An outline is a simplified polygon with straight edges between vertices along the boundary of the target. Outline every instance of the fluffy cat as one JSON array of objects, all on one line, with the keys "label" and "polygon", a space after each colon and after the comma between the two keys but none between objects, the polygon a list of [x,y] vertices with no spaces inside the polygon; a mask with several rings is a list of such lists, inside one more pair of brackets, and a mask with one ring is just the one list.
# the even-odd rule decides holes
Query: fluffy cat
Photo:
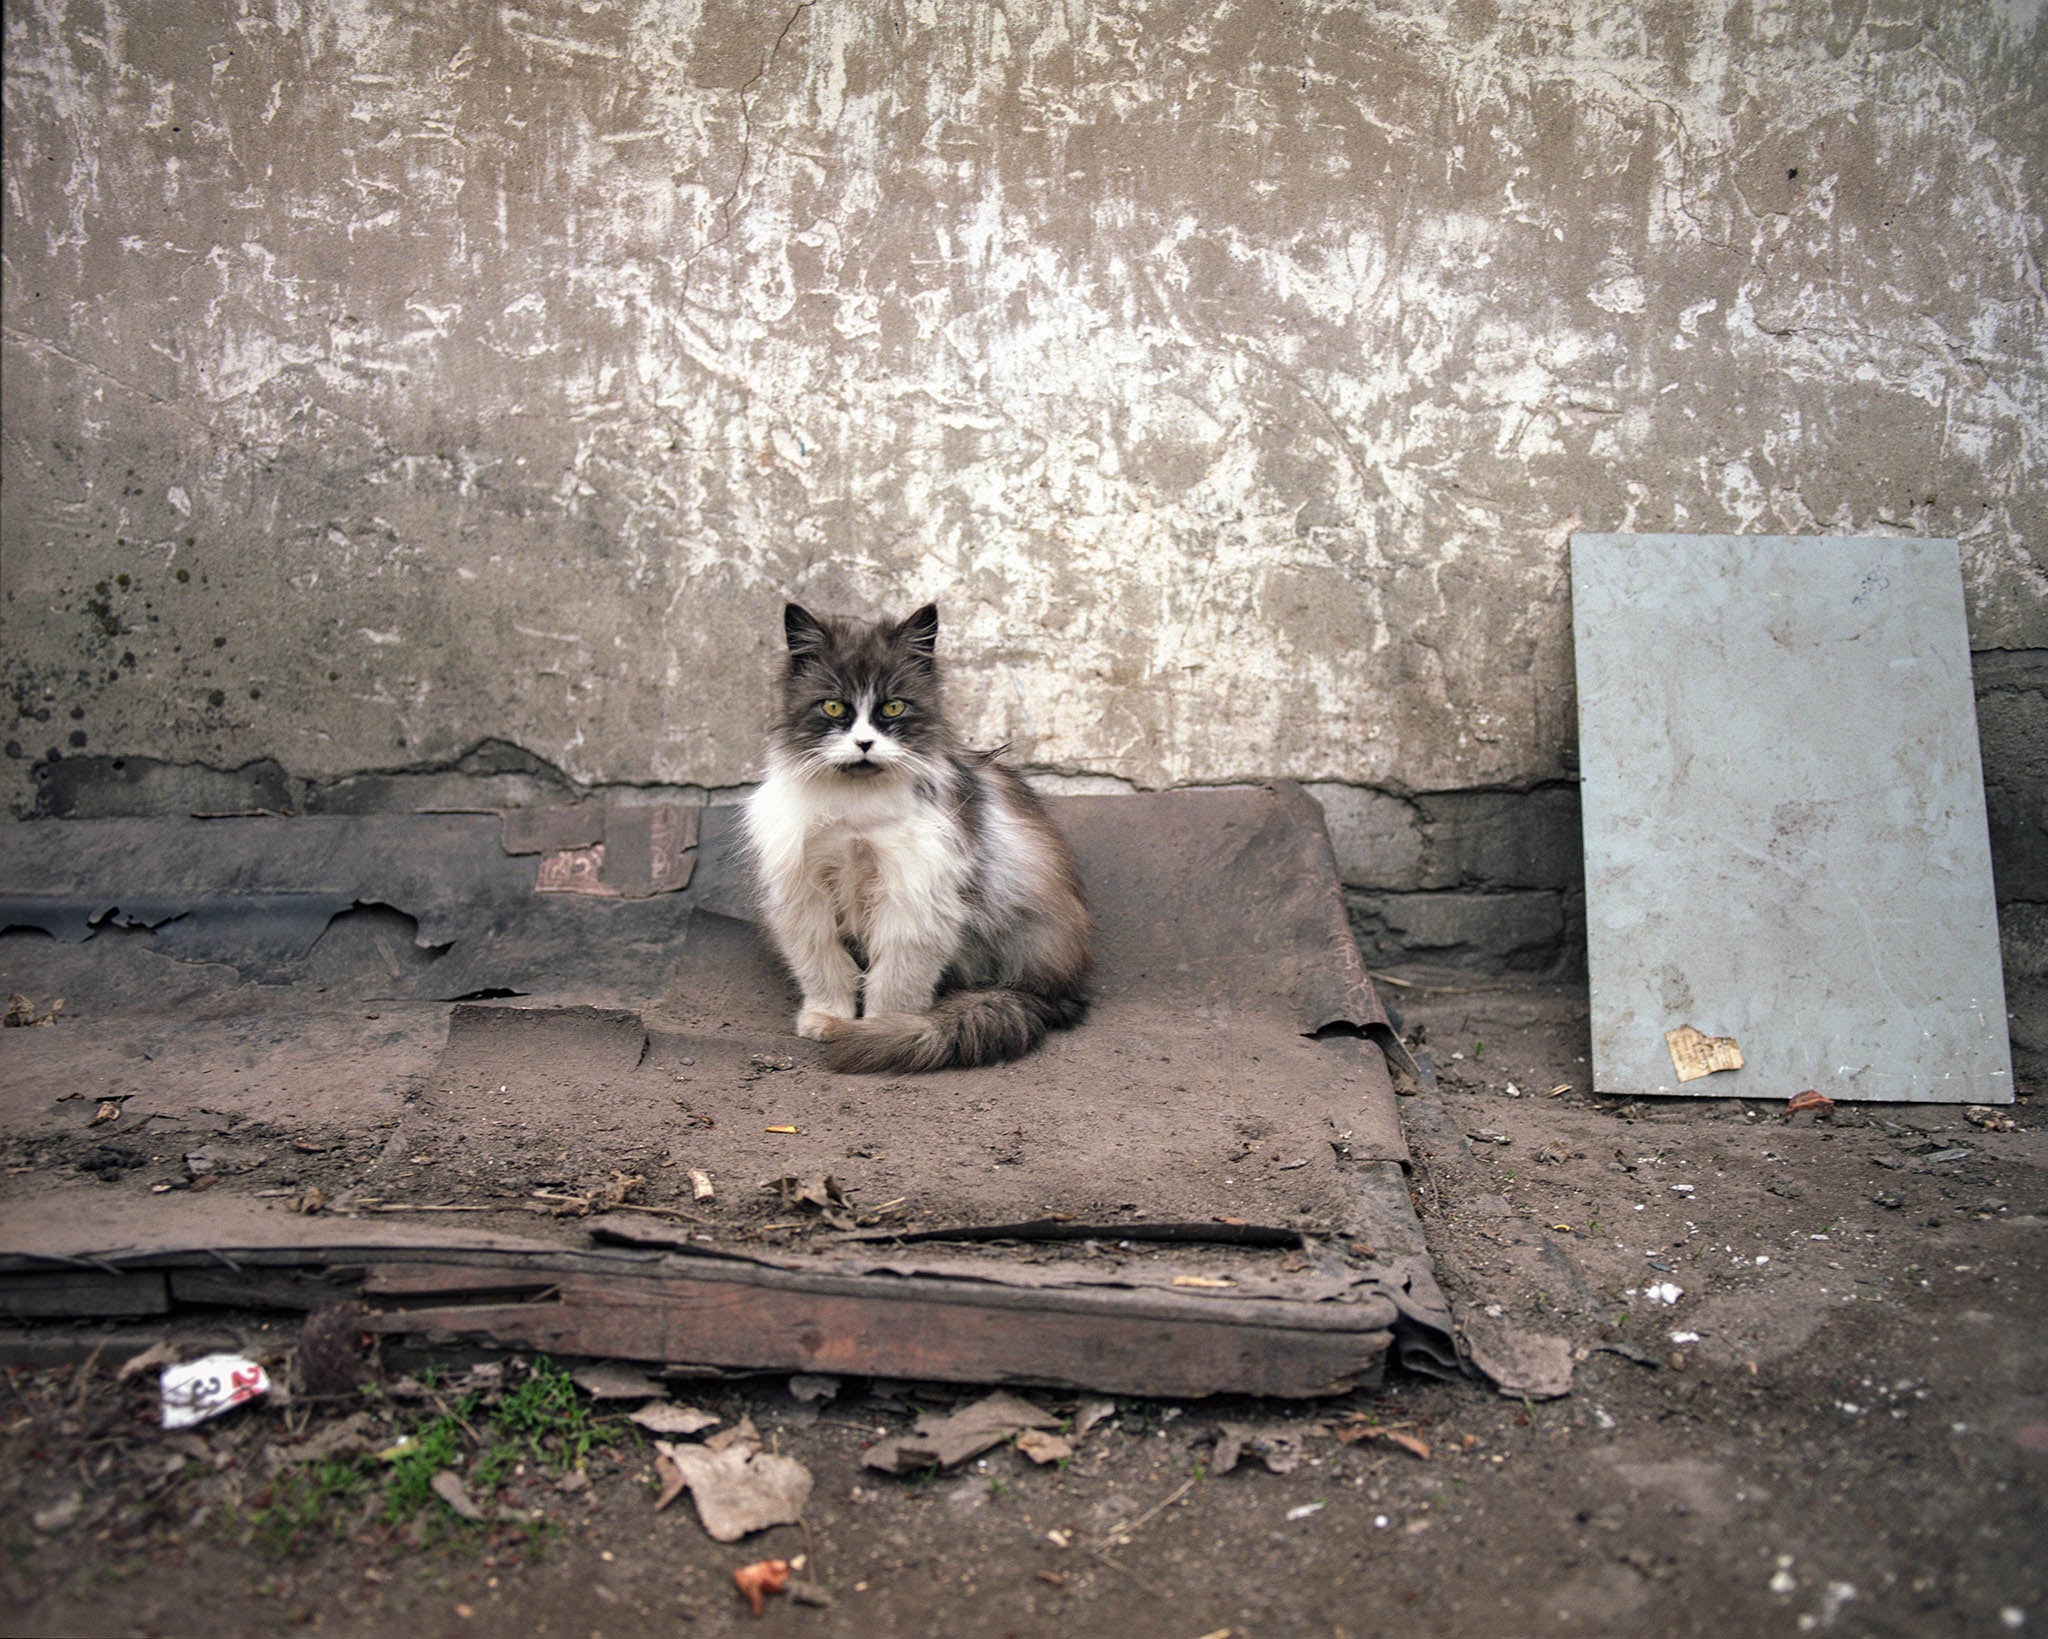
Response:
[{"label": "fluffy cat", "polygon": [[1034,794],[1013,770],[961,746],[944,713],[936,657],[937,609],[927,604],[898,624],[819,619],[792,602],[783,613],[788,650],[779,718],[771,731],[766,779],[746,804],[745,821],[766,927],[803,994],[796,1033],[826,1044],[830,1066],[844,1072],[925,1071],[1015,1059],[1084,1015],[1091,967],[1089,920],[1073,855]]}]

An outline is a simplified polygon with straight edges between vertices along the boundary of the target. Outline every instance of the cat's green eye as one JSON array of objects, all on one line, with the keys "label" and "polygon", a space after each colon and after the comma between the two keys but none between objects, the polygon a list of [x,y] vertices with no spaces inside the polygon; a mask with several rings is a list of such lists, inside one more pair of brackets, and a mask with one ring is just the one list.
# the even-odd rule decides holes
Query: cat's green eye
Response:
[{"label": "cat's green eye", "polygon": [[882,716],[886,719],[893,719],[900,718],[908,708],[908,704],[905,700],[898,698],[893,698],[884,702],[880,708]]},{"label": "cat's green eye", "polygon": [[837,699],[829,699],[822,702],[820,709],[828,718],[836,721],[845,718],[848,714],[849,709],[845,701]]}]

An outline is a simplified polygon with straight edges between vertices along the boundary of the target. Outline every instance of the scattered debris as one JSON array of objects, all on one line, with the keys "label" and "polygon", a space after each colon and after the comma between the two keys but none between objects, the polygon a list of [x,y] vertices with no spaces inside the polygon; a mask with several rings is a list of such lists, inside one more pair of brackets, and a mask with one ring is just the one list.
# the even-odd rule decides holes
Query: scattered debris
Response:
[{"label": "scattered debris", "polygon": [[99,1103],[96,1113],[87,1123],[88,1128],[94,1127],[118,1121],[122,1113],[122,1105],[118,1100],[104,1099]]},{"label": "scattered debris", "polygon": [[1246,1455],[1254,1457],[1270,1472],[1284,1475],[1292,1472],[1302,1461],[1305,1435],[1295,1429],[1270,1429],[1227,1423],[1220,1426],[1208,1471],[1216,1476],[1231,1472]]},{"label": "scattered debris", "polygon": [[1667,1031],[1665,1038],[1677,1078],[1681,1082],[1696,1080],[1717,1072],[1742,1069],[1744,1062],[1735,1037],[1710,1037],[1689,1024]]},{"label": "scattered debris", "polygon": [[165,1366],[160,1378],[162,1427],[167,1430],[188,1428],[269,1392],[270,1380],[260,1364],[242,1355],[213,1354],[186,1364]]},{"label": "scattered debris", "polygon": [[461,1518],[474,1523],[485,1523],[488,1517],[470,1496],[460,1475],[452,1469],[443,1469],[434,1474],[430,1482],[433,1493]]},{"label": "scattered debris", "polygon": [[[1104,1563],[1114,1563],[1102,1559],[1103,1550],[1127,1547],[1137,1532],[1186,1497],[1198,1482],[1198,1476],[1186,1479],[1160,1502],[1136,1518],[1113,1528],[1096,1547],[1084,1550]],[[1067,1544],[1054,1537],[1055,1544],[1063,1547]]]},{"label": "scattered debris", "polygon": [[667,1457],[661,1444],[657,1442],[656,1472],[663,1484],[654,1504],[654,1512],[661,1512],[688,1488],[686,1476],[682,1468]]},{"label": "scattered debris", "polygon": [[719,1416],[688,1405],[665,1401],[643,1406],[628,1414],[628,1420],[651,1433],[666,1435],[689,1436],[715,1426],[722,1420]]},{"label": "scattered debris", "polygon": [[806,1206],[828,1213],[836,1209],[847,1209],[851,1204],[844,1186],[832,1174],[816,1172],[805,1176],[787,1175],[765,1183],[762,1188],[777,1191],[783,1207]]},{"label": "scattered debris", "polygon": [[611,1170],[609,1182],[582,1193],[565,1193],[547,1190],[532,1191],[532,1199],[549,1204],[553,1217],[580,1217],[603,1214],[628,1205],[631,1193],[646,1183],[644,1176]]},{"label": "scattered debris", "polygon": [[[790,1174],[762,1182],[762,1189],[777,1192],[781,1206],[816,1212],[822,1222],[833,1229],[851,1231],[857,1227],[847,1190],[834,1175],[820,1171],[801,1176]],[[790,1225],[764,1227],[799,1227]]]},{"label": "scattered debris", "polygon": [[272,1460],[281,1465],[293,1465],[370,1454],[377,1443],[375,1420],[369,1412],[364,1411],[327,1423],[306,1439],[293,1443],[282,1443],[272,1448]]},{"label": "scattered debris", "polygon": [[1466,1315],[1461,1326],[1466,1354],[1473,1368],[1489,1380],[1507,1397],[1538,1400],[1562,1397],[1570,1392],[1572,1372],[1570,1344],[1563,1338],[1529,1331],[1502,1319],[1479,1315]]},{"label": "scattered debris", "polygon": [[1569,1145],[1562,1140],[1553,1139],[1538,1148],[1534,1153],[1534,1161],[1540,1165],[1562,1165],[1571,1159],[1572,1155]]},{"label": "scattered debris", "polygon": [[[93,1147],[78,1158],[77,1164],[80,1170],[97,1177],[103,1182],[115,1182],[126,1172],[147,1165],[149,1157],[123,1144],[105,1143]],[[152,1191],[168,1191],[172,1186],[167,1183],[152,1186]]]},{"label": "scattered debris", "polygon": [[1085,1399],[1078,1404],[1073,1419],[1071,1437],[1077,1441],[1083,1438],[1097,1426],[1116,1414],[1116,1404],[1112,1399]]},{"label": "scattered debris", "polygon": [[1836,1101],[1814,1089],[1805,1089],[1787,1101],[1784,1114],[1788,1117],[1810,1111],[1823,1118],[1832,1116]]},{"label": "scattered debris", "polygon": [[63,997],[55,998],[46,1010],[39,1012],[35,1003],[28,997],[20,993],[11,993],[4,1019],[4,1027],[44,1027],[54,1025],[66,1003]]},{"label": "scattered debris", "polygon": [[661,1398],[667,1393],[663,1385],[634,1368],[611,1362],[601,1362],[573,1368],[570,1372],[571,1381],[595,1400],[652,1400]]},{"label": "scattered debris", "polygon": [[1312,1516],[1325,1508],[1326,1504],[1320,1500],[1296,1506],[1288,1510],[1285,1517],[1290,1522],[1298,1521]]},{"label": "scattered debris", "polygon": [[2016,1122],[2008,1115],[1993,1107],[1977,1105],[1965,1106],[1962,1112],[1967,1121],[1978,1128],[1989,1131],[2011,1131],[2016,1129]]},{"label": "scattered debris", "polygon": [[715,1188],[710,1174],[706,1170],[693,1168],[688,1170],[693,1200],[699,1202],[715,1200]]},{"label": "scattered debris", "polygon": [[378,1373],[373,1354],[376,1335],[366,1329],[369,1310],[357,1303],[330,1303],[310,1311],[302,1324],[293,1357],[298,1389],[315,1398],[353,1397],[362,1385],[375,1379]]},{"label": "scattered debris", "polygon": [[788,1388],[793,1398],[805,1403],[828,1402],[836,1397],[840,1388],[840,1381],[837,1377],[809,1374],[795,1374],[789,1379]]},{"label": "scattered debris", "polygon": [[117,1370],[116,1381],[124,1383],[141,1374],[175,1363],[178,1352],[175,1346],[168,1342],[160,1340],[127,1361]]},{"label": "scattered debris", "polygon": [[1016,1437],[1016,1448],[1032,1462],[1039,1466],[1071,1459],[1074,1448],[1068,1439],[1057,1434],[1034,1429],[1026,1431]]},{"label": "scattered debris", "polygon": [[1683,1296],[1683,1289],[1671,1282],[1661,1282],[1645,1287],[1643,1295],[1651,1301],[1669,1306],[1678,1303]]},{"label": "scattered debris", "polygon": [[902,1475],[933,1467],[945,1468],[954,1466],[1028,1430],[1055,1430],[1060,1420],[1017,1396],[1000,1390],[949,1415],[921,1414],[912,1433],[877,1443],[864,1454],[863,1466]]},{"label": "scattered debris", "polygon": [[791,1563],[781,1559],[768,1559],[734,1569],[733,1577],[739,1595],[747,1601],[752,1615],[758,1618],[764,1614],[766,1596],[785,1592],[790,1581]]},{"label": "scattered debris", "polygon": [[1923,1164],[1938,1165],[1963,1160],[1975,1154],[1974,1150],[1966,1146],[1955,1146],[1940,1149],[1922,1157]]},{"label": "scattered debris", "polygon": [[34,1511],[31,1516],[31,1523],[36,1530],[48,1534],[56,1534],[67,1530],[77,1522],[83,1511],[85,1501],[81,1492],[72,1491],[56,1502]]},{"label": "scattered debris", "polygon": [[1590,1354],[1620,1354],[1624,1360],[1634,1360],[1639,1367],[1648,1367],[1653,1371],[1663,1371],[1666,1362],[1660,1354],[1655,1354],[1646,1348],[1638,1348],[1629,1342],[1614,1341],[1603,1344],[1594,1344]]},{"label": "scattered debris", "polygon": [[666,1483],[655,1507],[658,1512],[685,1489],[690,1491],[702,1526],[716,1541],[729,1542],[772,1525],[796,1523],[814,1485],[810,1470],[795,1459],[762,1451],[752,1420],[747,1420],[699,1445],[656,1441],[657,1469]]},{"label": "scattered debris", "polygon": [[1369,1420],[1371,1413],[1355,1412],[1341,1425],[1331,1431],[1337,1440],[1345,1444],[1355,1444],[1365,1440],[1383,1441],[1395,1445],[1423,1461],[1431,1461],[1432,1451],[1427,1442],[1405,1431],[1406,1425],[1379,1424]]}]

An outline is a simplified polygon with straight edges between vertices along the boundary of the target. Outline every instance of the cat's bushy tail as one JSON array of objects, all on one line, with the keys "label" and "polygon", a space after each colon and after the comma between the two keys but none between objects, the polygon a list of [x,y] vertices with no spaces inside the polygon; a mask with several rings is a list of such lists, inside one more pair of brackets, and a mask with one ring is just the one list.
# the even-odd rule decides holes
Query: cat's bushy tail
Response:
[{"label": "cat's bushy tail", "polygon": [[948,1068],[970,1068],[1018,1058],[1036,1047],[1049,1030],[1076,1025],[1086,1011],[1086,997],[1077,993],[1042,994],[1015,989],[995,988],[954,992],[941,997],[930,1012],[919,1014],[884,1014],[837,1024],[825,1045],[829,1067],[840,1073],[925,1072]]}]

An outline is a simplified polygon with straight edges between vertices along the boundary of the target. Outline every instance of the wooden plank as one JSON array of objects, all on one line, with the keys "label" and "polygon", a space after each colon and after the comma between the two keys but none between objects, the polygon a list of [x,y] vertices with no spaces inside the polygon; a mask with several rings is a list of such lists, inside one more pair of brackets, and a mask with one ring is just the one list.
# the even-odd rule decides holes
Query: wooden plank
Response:
[{"label": "wooden plank", "polygon": [[366,1295],[399,1299],[450,1298],[477,1303],[493,1297],[512,1302],[549,1296],[560,1284],[553,1274],[514,1263],[476,1265],[427,1262],[377,1265],[365,1271],[360,1290]]},{"label": "wooden plank", "polygon": [[164,1275],[156,1271],[109,1270],[64,1266],[0,1275],[0,1316],[17,1320],[74,1317],[119,1317],[168,1314],[170,1302]]},{"label": "wooden plank", "polygon": [[[746,1369],[1045,1386],[1179,1397],[1231,1392],[1299,1399],[1377,1385],[1391,1339],[1382,1305],[1234,1305],[1271,1311],[1269,1317],[1246,1321],[1215,1306],[1119,1292],[1023,1291],[948,1282],[943,1292],[911,1293],[903,1280],[846,1281],[842,1290],[803,1289],[794,1282],[749,1280],[672,1270],[655,1276],[565,1276],[555,1302],[461,1304],[393,1310],[368,1322],[375,1329],[445,1338],[486,1336],[503,1345],[552,1353]],[[1353,1310],[1354,1328],[1339,1327],[1318,1310]]]},{"label": "wooden plank", "polygon": [[163,1314],[176,1303],[228,1304],[289,1313],[355,1294],[380,1308],[365,1324],[388,1335],[467,1340],[573,1356],[612,1357],[727,1370],[783,1371],[1018,1384],[1180,1397],[1232,1392],[1299,1398],[1342,1393],[1379,1382],[1397,1311],[1381,1296],[1322,1302],[1064,1284],[1018,1286],[966,1278],[781,1268],[744,1261],[597,1253],[331,1249],[256,1249],[179,1266],[170,1254],[153,1255],[158,1267],[106,1271],[70,1266],[0,1274],[0,1311],[18,1319]]},{"label": "wooden plank", "polygon": [[[0,1369],[22,1368],[39,1369],[95,1362],[111,1371],[166,1339],[166,1328],[160,1324],[112,1328],[95,1321],[88,1328],[38,1326],[0,1332]],[[234,1332],[206,1330],[189,1332],[173,1325],[170,1332],[195,1355],[235,1348],[238,1341]]]},{"label": "wooden plank", "polygon": [[314,1273],[301,1270],[252,1267],[238,1269],[212,1266],[168,1271],[169,1295],[173,1303],[297,1311],[309,1310],[350,1297],[360,1271],[329,1271]]}]

